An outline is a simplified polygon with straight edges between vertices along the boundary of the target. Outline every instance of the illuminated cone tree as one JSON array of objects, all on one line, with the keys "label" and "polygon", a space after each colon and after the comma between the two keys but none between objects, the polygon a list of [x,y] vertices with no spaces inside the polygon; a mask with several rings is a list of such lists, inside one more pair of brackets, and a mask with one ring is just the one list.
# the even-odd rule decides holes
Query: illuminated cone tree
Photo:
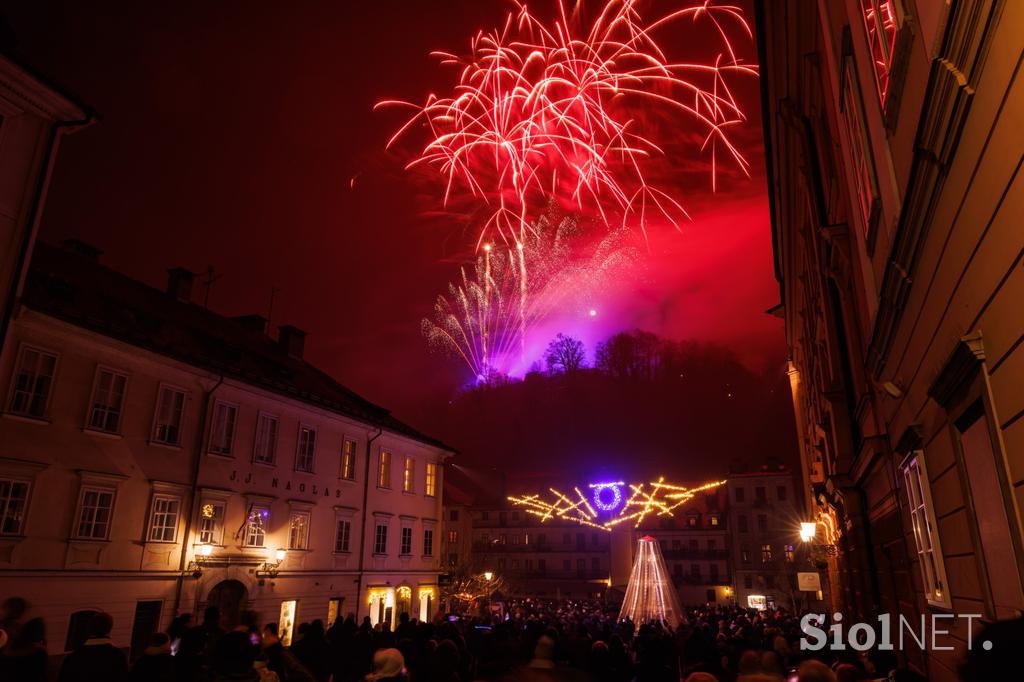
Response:
[{"label": "illuminated cone tree", "polygon": [[680,625],[682,618],[678,597],[663,559],[658,542],[652,536],[645,536],[639,539],[636,555],[619,618],[623,619],[628,618],[637,624],[655,621],[665,622],[675,628]]}]

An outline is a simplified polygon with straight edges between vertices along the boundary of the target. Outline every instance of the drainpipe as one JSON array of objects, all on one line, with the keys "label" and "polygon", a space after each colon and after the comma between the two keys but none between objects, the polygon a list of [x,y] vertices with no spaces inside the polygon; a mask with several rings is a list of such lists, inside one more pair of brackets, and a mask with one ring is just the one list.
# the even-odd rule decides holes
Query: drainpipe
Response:
[{"label": "drainpipe", "polygon": [[382,433],[382,427],[378,426],[376,434],[367,440],[366,451],[366,463],[364,481],[364,488],[362,501],[361,518],[360,544],[357,579],[356,602],[356,617],[359,622],[359,615],[365,563],[365,549],[367,532],[366,528],[367,516],[369,482],[371,475],[371,445]]},{"label": "drainpipe", "polygon": [[7,332],[27,270],[36,238],[37,226],[40,221],[44,202],[56,158],[56,153],[60,138],[65,133],[70,133],[89,126],[99,118],[88,110],[85,117],[79,120],[55,122],[48,133],[38,179],[32,191],[33,195],[26,221],[27,230],[19,246],[9,290],[6,299],[0,303],[0,352],[6,342]]},{"label": "drainpipe", "polygon": [[178,573],[175,589],[175,595],[172,610],[173,617],[177,617],[181,601],[188,548],[191,544],[194,513],[196,507],[199,477],[200,473],[206,424],[211,400],[213,393],[223,384],[224,376],[221,371],[217,382],[209,391],[204,391],[202,407],[197,431],[188,504],[184,507],[185,515],[185,529],[179,561]]}]

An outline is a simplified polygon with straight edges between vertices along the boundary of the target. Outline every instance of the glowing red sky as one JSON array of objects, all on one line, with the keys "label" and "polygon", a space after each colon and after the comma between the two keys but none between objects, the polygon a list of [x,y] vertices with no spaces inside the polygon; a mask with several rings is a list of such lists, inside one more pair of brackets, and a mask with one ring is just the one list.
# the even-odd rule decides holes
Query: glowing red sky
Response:
[{"label": "glowing red sky", "polygon": [[[124,2],[115,10],[78,3],[21,3],[6,13],[15,53],[99,110],[103,122],[63,143],[43,222],[42,239],[81,238],[105,250],[104,263],[160,287],[167,267],[182,265],[198,271],[211,264],[224,276],[213,287],[210,307],[227,314],[266,313],[271,285],[278,288],[273,324],[294,324],[308,331],[307,357],[354,389],[428,429],[423,401],[445,399],[462,379],[458,366],[428,352],[418,324],[455,270],[453,259],[467,240],[436,217],[424,220],[424,188],[400,170],[400,161],[382,151],[397,118],[372,113],[372,103],[386,97],[418,98],[447,80],[426,54],[436,48],[461,49],[472,31],[500,20],[509,7],[503,3],[384,0],[370,3],[328,2],[302,9],[249,2],[180,2],[152,11],[148,3]],[[640,327],[671,337],[721,342],[756,369],[780,368],[785,358],[781,322],[763,313],[776,303],[755,83],[744,96],[752,119],[742,138],[755,168],[753,178],[725,182],[723,192],[689,201],[695,220],[680,233],[661,232],[652,237],[648,271],[641,282],[625,282],[600,303],[598,318],[579,328],[589,344],[620,329]]]}]

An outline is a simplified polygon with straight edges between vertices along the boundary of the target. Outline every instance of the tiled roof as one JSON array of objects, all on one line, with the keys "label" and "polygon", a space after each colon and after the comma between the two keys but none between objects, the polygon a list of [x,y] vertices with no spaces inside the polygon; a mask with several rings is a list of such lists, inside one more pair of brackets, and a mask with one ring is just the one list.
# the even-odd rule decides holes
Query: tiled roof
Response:
[{"label": "tiled roof", "polygon": [[82,254],[39,242],[35,248],[22,299],[27,307],[69,323],[167,357],[343,415],[369,423],[427,444],[454,451],[451,447],[418,431],[394,417],[388,410],[365,399],[302,359],[288,355],[277,343],[266,335],[193,303],[185,302],[109,268]]}]

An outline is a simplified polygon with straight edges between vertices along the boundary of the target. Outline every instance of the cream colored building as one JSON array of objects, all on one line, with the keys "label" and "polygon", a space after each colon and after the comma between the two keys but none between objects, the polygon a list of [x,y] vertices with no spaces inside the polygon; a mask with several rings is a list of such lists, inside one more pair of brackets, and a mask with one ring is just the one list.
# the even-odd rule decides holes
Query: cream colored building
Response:
[{"label": "cream colored building", "polygon": [[387,411],[359,397],[302,360],[303,332],[283,326],[276,341],[267,337],[261,317],[226,319],[190,302],[191,273],[172,269],[166,291],[156,290],[100,265],[95,257],[72,243],[65,250],[39,244],[0,364],[4,408],[0,422],[0,599],[22,595],[47,622],[52,653],[72,648],[90,611],[103,609],[115,616],[114,642],[137,649],[153,630],[166,627],[174,615],[218,604],[226,625],[238,620],[245,608],[256,612],[261,621],[280,621],[286,641],[295,624],[319,618],[328,623],[351,612],[391,625],[403,611],[423,620],[434,616],[440,551],[442,464],[452,450],[394,419]]}]

